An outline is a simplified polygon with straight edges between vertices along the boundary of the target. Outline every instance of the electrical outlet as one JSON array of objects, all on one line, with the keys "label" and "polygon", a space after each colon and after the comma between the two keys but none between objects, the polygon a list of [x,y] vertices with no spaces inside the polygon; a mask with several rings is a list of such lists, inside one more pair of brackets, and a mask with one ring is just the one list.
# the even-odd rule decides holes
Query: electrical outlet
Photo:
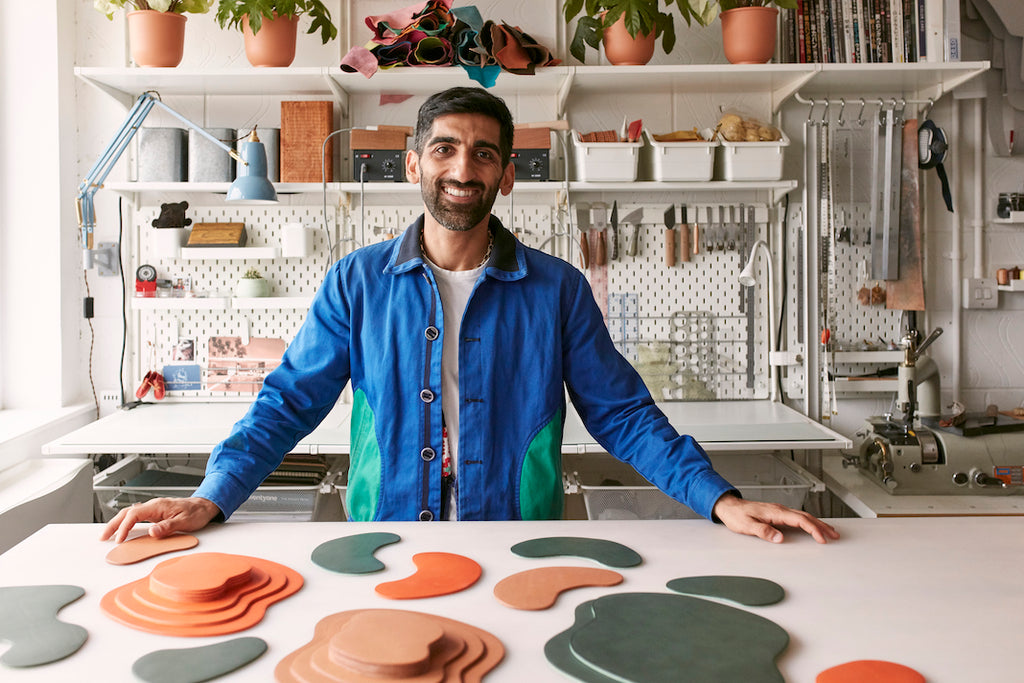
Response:
[{"label": "electrical outlet", "polygon": [[964,278],[963,283],[963,307],[967,309],[993,309],[998,308],[998,296],[997,283],[994,278]]},{"label": "electrical outlet", "polygon": [[121,395],[119,390],[112,389],[100,390],[99,397],[100,411],[103,416],[114,412],[120,407],[121,399]]}]

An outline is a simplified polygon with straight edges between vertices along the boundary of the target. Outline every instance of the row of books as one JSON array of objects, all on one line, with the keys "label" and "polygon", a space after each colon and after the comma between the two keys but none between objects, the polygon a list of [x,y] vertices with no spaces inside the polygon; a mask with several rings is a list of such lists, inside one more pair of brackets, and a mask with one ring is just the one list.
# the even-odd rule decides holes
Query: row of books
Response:
[{"label": "row of books", "polygon": [[798,9],[783,9],[780,13],[779,61],[791,63],[876,63],[949,62],[960,61],[960,0],[798,0]]}]

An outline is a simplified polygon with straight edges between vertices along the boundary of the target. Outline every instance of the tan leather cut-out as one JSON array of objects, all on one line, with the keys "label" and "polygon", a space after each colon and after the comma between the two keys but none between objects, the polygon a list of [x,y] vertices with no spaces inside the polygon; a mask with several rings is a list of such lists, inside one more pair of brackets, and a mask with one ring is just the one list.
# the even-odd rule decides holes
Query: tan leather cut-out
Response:
[{"label": "tan leather cut-out", "polygon": [[198,545],[199,541],[197,537],[185,534],[176,534],[159,539],[152,537],[147,534],[130,539],[114,547],[106,556],[106,561],[111,564],[118,565],[125,565],[132,564],[166,553],[189,549]]},{"label": "tan leather cut-out", "polygon": [[538,568],[517,573],[505,578],[496,585],[493,591],[496,598],[505,605],[519,610],[542,610],[553,606],[561,593],[574,588],[589,586],[614,586],[624,581],[622,575],[617,572],[600,568],[561,566]]}]

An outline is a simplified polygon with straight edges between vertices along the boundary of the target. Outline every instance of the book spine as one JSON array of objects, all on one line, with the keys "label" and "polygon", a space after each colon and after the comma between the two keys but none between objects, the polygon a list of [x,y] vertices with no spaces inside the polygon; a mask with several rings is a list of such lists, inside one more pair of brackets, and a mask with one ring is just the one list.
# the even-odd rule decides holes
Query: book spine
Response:
[{"label": "book spine", "polygon": [[917,31],[916,42],[916,60],[922,62],[928,61],[927,48],[927,37],[926,18],[925,14],[926,10],[926,0],[916,0],[915,5],[916,31]]},{"label": "book spine", "polygon": [[804,0],[798,0],[796,12],[797,46],[797,54],[799,63],[804,63],[808,62],[805,47],[805,15]]},{"label": "book spine", "polygon": [[925,21],[927,36],[927,42],[926,49],[929,62],[942,62],[944,58],[943,33],[943,0],[925,0],[925,8],[926,14]]},{"label": "book spine", "polygon": [[889,13],[889,20],[891,52],[891,61],[894,63],[900,63],[904,61],[904,55],[902,0],[890,0],[888,9]]},{"label": "book spine", "polygon": [[843,61],[847,63],[854,63],[854,38],[852,0],[842,0],[841,5],[841,11],[843,23],[844,46],[843,57]]},{"label": "book spine", "polygon": [[959,0],[946,0],[944,4],[943,33],[944,57],[946,62],[957,62],[961,61],[960,47],[961,31]]}]

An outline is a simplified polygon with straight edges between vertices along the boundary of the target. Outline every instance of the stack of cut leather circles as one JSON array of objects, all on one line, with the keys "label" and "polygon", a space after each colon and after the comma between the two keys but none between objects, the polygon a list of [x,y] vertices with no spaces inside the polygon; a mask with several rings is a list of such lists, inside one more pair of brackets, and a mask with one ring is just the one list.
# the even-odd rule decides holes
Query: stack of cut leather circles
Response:
[{"label": "stack of cut leather circles", "polygon": [[197,553],[167,560],[157,565],[149,576],[115,589],[101,599],[101,609],[114,620],[136,629],[158,634],[182,636],[214,636],[237,632],[251,627],[261,621],[268,606],[300,590],[304,582],[300,574],[285,566],[259,558],[221,553]]}]

